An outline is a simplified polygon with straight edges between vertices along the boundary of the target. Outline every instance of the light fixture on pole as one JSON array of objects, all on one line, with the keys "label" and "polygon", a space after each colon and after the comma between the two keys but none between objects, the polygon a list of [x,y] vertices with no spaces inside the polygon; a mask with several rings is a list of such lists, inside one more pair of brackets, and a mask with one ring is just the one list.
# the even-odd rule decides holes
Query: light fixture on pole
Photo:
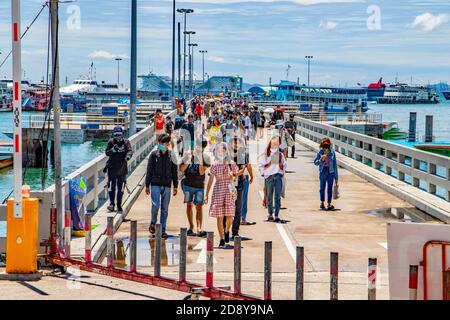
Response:
[{"label": "light fixture on pole", "polygon": [[203,71],[202,69],[203,81],[203,85],[205,82],[205,54],[209,53],[208,52],[207,50],[202,50],[198,51],[202,54],[202,67]]},{"label": "light fixture on pole", "polygon": [[310,86],[310,67],[311,59],[315,58],[312,56],[305,56],[305,59],[309,60],[308,61],[308,86]]},{"label": "light fixture on pole", "polygon": [[186,93],[186,53],[187,47],[186,40],[187,28],[186,30],[187,24],[187,14],[194,13],[194,10],[192,9],[178,9],[177,12],[183,14],[184,16],[184,50],[183,57],[184,55],[183,70],[183,97],[185,97]]},{"label": "light fixture on pole", "polygon": [[191,79],[190,88],[190,96],[193,97],[194,95],[194,59],[195,47],[198,47],[198,44],[194,43],[192,43],[188,45],[191,47],[192,47],[191,54],[191,64],[190,81]]},{"label": "light fixture on pole", "polygon": [[118,56],[115,60],[117,61],[117,83],[119,87],[120,85],[120,63],[123,59],[119,57]]}]

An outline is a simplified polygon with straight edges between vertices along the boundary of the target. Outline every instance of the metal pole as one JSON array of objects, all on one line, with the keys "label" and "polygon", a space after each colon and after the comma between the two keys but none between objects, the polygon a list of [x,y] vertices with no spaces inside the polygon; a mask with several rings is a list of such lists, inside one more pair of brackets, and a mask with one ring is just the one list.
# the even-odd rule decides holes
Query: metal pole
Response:
[{"label": "metal pole", "polygon": [[297,255],[296,264],[296,300],[304,300],[304,248],[302,247],[297,247],[296,250],[296,257]]},{"label": "metal pole", "polygon": [[265,242],[264,269],[264,300],[272,300],[272,242]]},{"label": "metal pole", "polygon": [[376,300],[376,290],[377,270],[377,259],[375,258],[369,258],[368,267],[368,300]]},{"label": "metal pole", "polygon": [[412,265],[410,266],[409,275],[409,300],[417,300],[418,277],[418,266],[416,265]]},{"label": "metal pole", "polygon": [[51,0],[51,31],[52,53],[52,75],[53,79],[52,83],[53,87],[52,104],[54,115],[54,153],[55,187],[55,202],[58,214],[62,217],[64,214],[63,198],[62,175],[61,150],[60,118],[61,108],[60,103],[59,80],[59,67],[58,30],[59,26],[58,13],[58,0]]},{"label": "metal pole", "polygon": [[162,237],[162,225],[157,223],[156,228],[155,248],[154,259],[154,276],[158,278],[161,274],[161,257]]},{"label": "metal pole", "polygon": [[136,112],[137,90],[137,0],[132,0],[131,25],[131,64],[130,87],[130,121],[129,136],[135,135],[136,131]]},{"label": "metal pole", "polygon": [[190,44],[191,38],[191,34],[189,34],[188,39],[188,61],[189,73],[188,77],[189,93],[187,96],[188,96],[188,99],[190,94],[191,78],[191,48]]},{"label": "metal pole", "polygon": [[183,61],[184,59],[183,66],[183,98],[186,98],[186,40],[187,22],[187,14],[188,13],[184,12],[184,46]]},{"label": "metal pole", "polygon": [[107,220],[107,267],[109,268],[113,268],[114,266],[114,236],[113,238],[114,232],[114,217],[108,217]]},{"label": "metal pole", "polygon": [[206,287],[211,288],[213,287],[213,275],[214,255],[214,233],[212,232],[208,232],[207,235],[207,242],[206,263]]},{"label": "metal pole", "polygon": [[71,240],[71,230],[72,232],[71,223],[71,211],[67,211],[65,212],[64,221],[64,254],[65,258],[70,258],[71,254],[70,250]]},{"label": "metal pole", "polygon": [[338,253],[331,253],[330,258],[330,300],[338,300]]},{"label": "metal pole", "polygon": [[178,22],[178,97],[182,96],[181,95],[181,55],[181,24],[182,23]]},{"label": "metal pole", "polygon": [[241,294],[241,264],[242,266],[241,259],[241,237],[236,236],[234,240],[234,293],[238,295]]},{"label": "metal pole", "polygon": [[130,232],[130,272],[135,273],[137,270],[137,221],[131,221]]},{"label": "metal pole", "polygon": [[92,257],[91,250],[92,252],[92,247],[91,238],[92,240],[91,233],[91,215],[85,215],[85,222],[84,226],[85,232],[85,262],[88,264],[92,262]]},{"label": "metal pole", "polygon": [[179,272],[179,281],[182,282],[186,282],[186,274],[187,254],[187,229],[185,228],[181,228],[180,233],[180,251]]},{"label": "metal pole", "polygon": [[174,110],[175,106],[175,62],[176,48],[175,44],[176,16],[176,0],[173,0],[173,16],[172,37],[172,88],[171,92],[172,96],[171,95],[172,101],[172,107]]},{"label": "metal pole", "polygon": [[192,48],[191,59],[191,85],[190,87],[191,93],[190,97],[193,98],[194,96],[194,54],[195,52],[194,47],[195,49],[194,45]]},{"label": "metal pole", "polygon": [[18,219],[22,218],[22,185],[23,181],[22,172],[22,120],[21,72],[22,68],[21,59],[21,40],[20,27],[21,23],[20,10],[20,0],[11,0],[12,14],[12,32],[13,62],[13,67],[14,97],[13,101],[14,127],[14,205],[14,217]]}]

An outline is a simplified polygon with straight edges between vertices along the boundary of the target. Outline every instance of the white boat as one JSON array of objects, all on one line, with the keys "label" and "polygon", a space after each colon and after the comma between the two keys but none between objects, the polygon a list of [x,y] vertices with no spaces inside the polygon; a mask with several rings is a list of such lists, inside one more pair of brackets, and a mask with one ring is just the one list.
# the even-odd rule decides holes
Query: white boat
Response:
[{"label": "white boat", "polygon": [[104,82],[99,83],[98,81],[91,79],[78,79],[73,82],[73,84],[63,87],[62,86],[59,93],[63,96],[69,96],[92,95],[113,95],[124,96],[129,95],[129,90],[122,85],[114,84],[107,84]]}]

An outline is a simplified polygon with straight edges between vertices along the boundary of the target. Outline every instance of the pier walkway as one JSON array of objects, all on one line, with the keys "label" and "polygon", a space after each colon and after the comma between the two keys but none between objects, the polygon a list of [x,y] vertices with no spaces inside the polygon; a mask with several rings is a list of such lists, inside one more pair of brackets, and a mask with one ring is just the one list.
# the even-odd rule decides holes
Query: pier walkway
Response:
[{"label": "pier walkway", "polygon": [[[340,169],[340,182],[342,197],[334,203],[340,211],[328,212],[319,210],[319,194],[318,169],[313,165],[315,143],[302,137],[297,137],[297,158],[288,160],[287,188],[286,199],[282,201],[282,218],[288,220],[288,224],[277,224],[266,222],[267,212],[262,205],[263,180],[254,166],[255,180],[249,191],[249,220],[257,222],[256,226],[242,226],[240,234],[253,240],[242,242],[242,293],[263,297],[264,279],[264,241],[273,241],[273,270],[272,281],[273,299],[295,299],[295,248],[302,245],[305,249],[305,299],[329,299],[330,281],[330,252],[339,252],[339,300],[367,299],[367,258],[378,258],[378,270],[377,299],[389,299],[386,224],[390,221],[398,221],[398,216],[420,222],[441,223],[420,211],[410,204],[344,168]],[[47,276],[40,282],[32,284],[32,288],[21,283],[7,283],[2,299],[26,298],[39,299],[53,298],[58,299],[130,299],[143,298],[182,299],[187,294],[78,271],[70,267],[66,276]],[[146,159],[136,169],[130,178],[132,192],[125,205],[129,214],[125,217],[116,216],[115,224],[118,229],[115,234],[116,241],[127,247],[130,230],[130,220],[138,220],[138,272],[153,274],[152,259],[155,240],[149,237],[150,209],[151,203],[143,188]],[[179,194],[171,199],[167,231],[171,237],[163,241],[161,275],[176,279],[178,274],[179,244],[179,229],[188,226],[182,193],[179,189]],[[206,239],[188,237],[187,280],[196,283],[205,283]],[[214,249],[214,286],[233,285],[233,250]],[[100,206],[94,219],[100,226],[93,235],[94,255],[101,261],[101,253],[107,244],[104,234],[107,215],[105,205]],[[204,207],[204,230],[216,232],[215,246],[218,242],[215,219],[208,217],[209,206]],[[72,257],[84,257],[84,239],[72,239]],[[124,268],[128,260],[126,256]]]}]

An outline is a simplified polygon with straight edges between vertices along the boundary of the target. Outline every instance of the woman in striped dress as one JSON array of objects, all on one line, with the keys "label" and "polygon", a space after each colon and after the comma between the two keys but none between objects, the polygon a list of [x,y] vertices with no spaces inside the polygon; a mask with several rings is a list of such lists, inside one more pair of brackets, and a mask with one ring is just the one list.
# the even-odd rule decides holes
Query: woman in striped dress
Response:
[{"label": "woman in striped dress", "polygon": [[[217,219],[217,225],[220,238],[220,242],[219,247],[223,249],[230,240],[230,231],[233,221],[235,213],[235,204],[237,195],[236,193],[235,182],[238,172],[238,167],[232,160],[228,151],[227,145],[224,142],[216,145],[214,152],[215,162],[210,169],[210,176],[205,199],[205,203],[208,203],[210,191],[215,179],[216,181],[214,186],[209,214],[212,217]],[[224,220],[225,216],[225,230],[223,224]]]}]

